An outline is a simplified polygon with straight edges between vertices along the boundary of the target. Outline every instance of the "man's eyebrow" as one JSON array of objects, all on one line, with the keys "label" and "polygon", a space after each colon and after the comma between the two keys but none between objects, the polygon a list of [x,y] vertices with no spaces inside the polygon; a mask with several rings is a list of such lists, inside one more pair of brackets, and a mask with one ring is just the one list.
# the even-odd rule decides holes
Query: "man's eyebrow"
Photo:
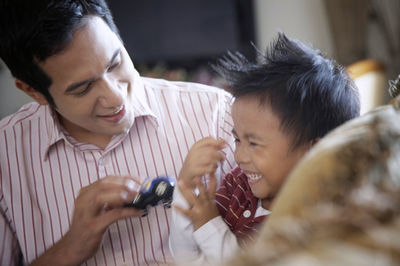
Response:
[{"label": "man's eyebrow", "polygon": [[111,58],[111,59],[107,65],[106,68],[107,69],[113,64],[116,58],[120,53],[121,49],[119,47],[114,53],[112,57]]},{"label": "man's eyebrow", "polygon": [[96,79],[97,78],[93,78],[83,81],[75,83],[71,84],[73,85],[68,86],[66,90],[65,89],[65,93],[69,93],[82,86],[91,82],[95,81]]},{"label": "man's eyebrow", "polygon": [[[69,93],[80,87],[84,85],[92,82],[96,80],[98,78],[90,78],[90,79],[74,83],[68,86],[66,90],[65,89],[65,93]],[[114,53],[111,58],[111,59],[108,63],[106,67],[107,70],[114,62],[116,58],[119,54],[120,52],[120,48],[118,48]]]}]

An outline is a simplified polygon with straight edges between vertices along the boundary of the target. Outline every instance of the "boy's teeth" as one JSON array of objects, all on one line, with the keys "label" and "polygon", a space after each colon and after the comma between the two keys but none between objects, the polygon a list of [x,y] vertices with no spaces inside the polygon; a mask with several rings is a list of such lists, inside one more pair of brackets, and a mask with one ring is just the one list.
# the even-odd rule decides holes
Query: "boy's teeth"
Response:
[{"label": "boy's teeth", "polygon": [[261,178],[262,176],[259,174],[247,174],[248,178],[251,180],[257,180]]}]

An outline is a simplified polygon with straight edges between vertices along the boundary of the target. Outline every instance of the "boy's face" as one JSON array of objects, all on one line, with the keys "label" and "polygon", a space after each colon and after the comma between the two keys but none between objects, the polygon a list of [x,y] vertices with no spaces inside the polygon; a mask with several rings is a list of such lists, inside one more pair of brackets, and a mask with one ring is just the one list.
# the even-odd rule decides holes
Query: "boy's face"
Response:
[{"label": "boy's face", "polygon": [[232,109],[232,114],[234,125],[233,132],[236,144],[235,159],[239,166],[248,177],[249,184],[254,195],[262,201],[264,208],[269,208],[270,200],[276,195],[288,174],[297,162],[307,150],[305,146],[292,150],[290,147],[292,138],[280,130],[280,120],[272,111],[268,104],[260,106],[259,102],[259,98],[252,96],[244,96],[235,100]]},{"label": "boy's face", "polygon": [[62,52],[50,57],[40,64],[44,71],[51,77],[52,81],[49,91],[54,100],[61,122],[67,131],[77,139],[82,141],[94,138],[101,138],[110,139],[113,135],[125,132],[130,128],[133,122],[132,97],[132,87],[138,75],[132,64],[131,60],[119,38],[110,29],[100,17],[89,17],[83,27],[79,29],[74,33],[72,41]]}]

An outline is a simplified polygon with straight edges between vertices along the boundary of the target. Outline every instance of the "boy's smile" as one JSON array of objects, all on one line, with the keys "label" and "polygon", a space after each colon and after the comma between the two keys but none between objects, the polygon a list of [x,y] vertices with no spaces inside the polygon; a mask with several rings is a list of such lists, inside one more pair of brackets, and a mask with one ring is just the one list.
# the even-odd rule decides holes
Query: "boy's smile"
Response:
[{"label": "boy's smile", "polygon": [[259,180],[261,180],[263,176],[261,174],[251,173],[246,173],[247,178],[248,176],[248,181],[250,185],[256,184]]}]

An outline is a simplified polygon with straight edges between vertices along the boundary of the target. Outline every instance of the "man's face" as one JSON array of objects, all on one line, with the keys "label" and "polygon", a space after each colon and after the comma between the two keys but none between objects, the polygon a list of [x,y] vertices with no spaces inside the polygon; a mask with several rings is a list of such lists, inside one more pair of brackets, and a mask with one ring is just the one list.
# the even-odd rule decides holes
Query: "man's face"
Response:
[{"label": "man's face", "polygon": [[100,17],[88,17],[83,27],[79,28],[74,34],[71,42],[62,52],[50,57],[40,65],[53,81],[49,91],[54,100],[62,125],[77,140],[89,142],[94,138],[110,139],[113,135],[125,132],[131,127],[134,119],[132,105],[132,86],[138,75],[123,45],[117,36]]},{"label": "man's face", "polygon": [[297,162],[307,150],[306,146],[297,148],[294,150],[291,149],[291,138],[281,130],[279,117],[273,112],[268,104],[259,106],[259,98],[250,96],[248,97],[244,96],[235,100],[232,109],[232,116],[234,124],[233,134],[236,142],[235,159],[239,166],[247,176],[249,184],[254,195],[263,201],[263,206],[269,208],[270,201],[276,194],[279,190],[287,176]]}]

